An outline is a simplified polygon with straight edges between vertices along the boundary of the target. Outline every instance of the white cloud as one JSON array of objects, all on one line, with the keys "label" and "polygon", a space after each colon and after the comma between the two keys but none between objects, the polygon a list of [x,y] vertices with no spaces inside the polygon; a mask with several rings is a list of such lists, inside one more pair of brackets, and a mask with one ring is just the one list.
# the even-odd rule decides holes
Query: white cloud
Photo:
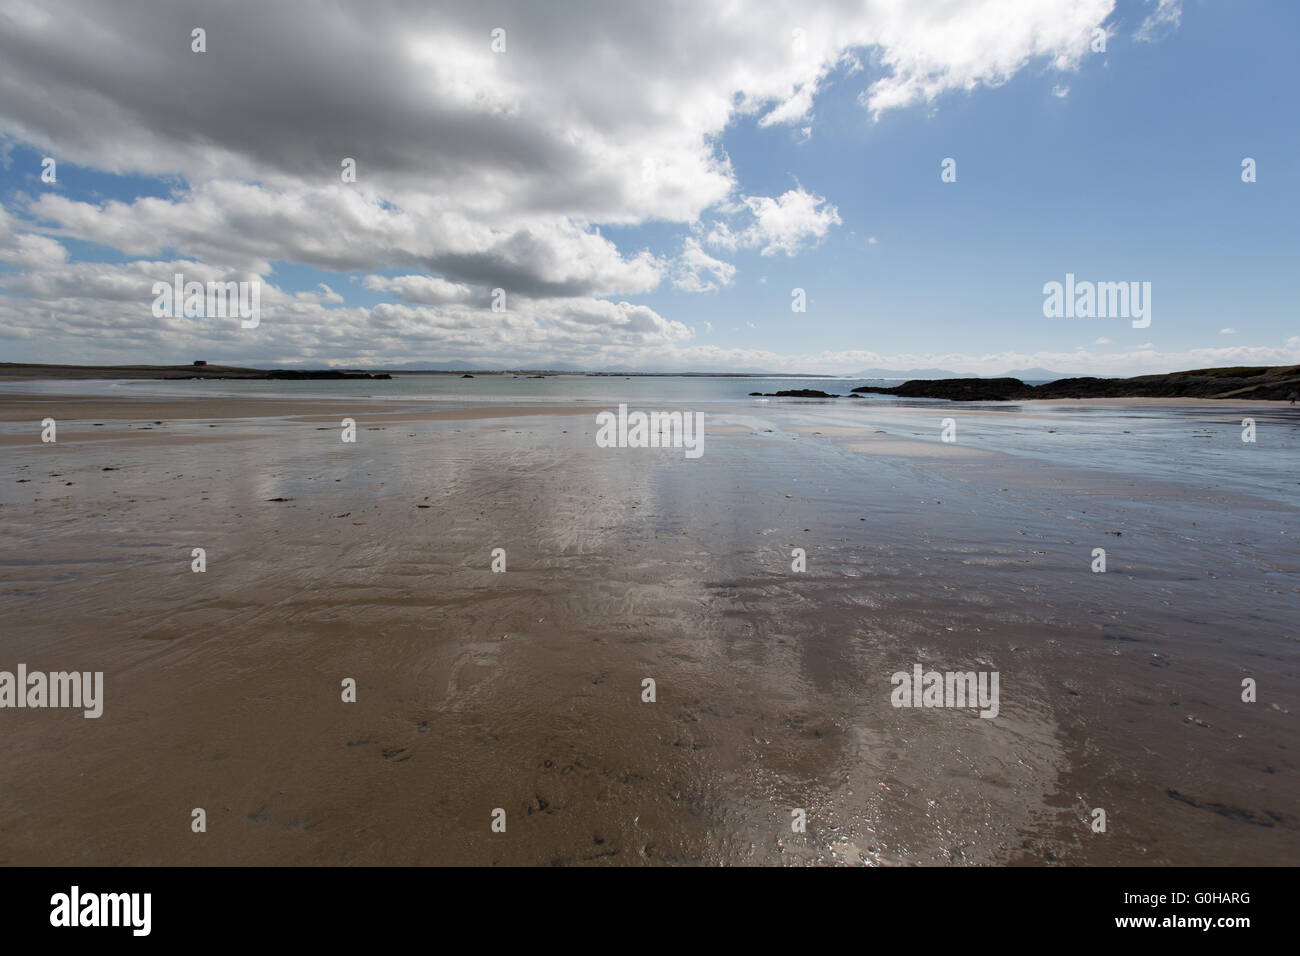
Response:
[{"label": "white cloud", "polygon": [[1237,329],[1229,327],[1221,329],[1219,334],[1226,335],[1233,335],[1237,334]]},{"label": "white cloud", "polygon": [[405,302],[416,304],[437,305],[467,301],[471,294],[471,288],[463,284],[449,282],[442,278],[417,275],[408,275],[390,278],[376,275],[368,275],[363,281],[365,288],[374,291],[389,291]]},{"label": "white cloud", "polygon": [[[830,2],[813,9],[793,0],[742,9],[729,3],[594,6],[575,19],[523,0],[493,9],[511,39],[505,54],[493,54],[479,4],[392,0],[383,4],[319,6],[301,1],[228,0],[217,6],[198,0],[112,9],[75,0],[10,0],[0,51],[0,85],[6,90],[6,131],[72,161],[112,171],[184,176],[188,182],[252,178],[272,188],[337,181],[342,158],[356,158],[359,184],[397,201],[414,196],[442,199],[445,208],[492,216],[543,211],[593,222],[691,221],[734,189],[734,174],[714,140],[737,115],[757,116],[760,125],[807,125],[815,95],[833,73],[870,47],[888,73],[866,91],[872,112],[930,99],[945,91],[1001,82],[1036,59],[1070,69],[1114,0],[1005,0],[870,0],[864,3]],[[212,42],[206,55],[190,52],[189,29],[202,20]],[[797,52],[790,41],[790,23],[803,23],[807,40]],[[157,76],[167,76],[167,96],[158,96]],[[646,159],[656,172],[647,189]]]},{"label": "white cloud", "polygon": [[837,208],[823,197],[807,192],[800,187],[788,191],[778,198],[758,197],[745,197],[742,202],[751,222],[736,232],[724,222],[716,222],[705,240],[712,245],[733,251],[742,248],[759,248],[765,257],[783,251],[788,257],[824,238],[831,227],[842,223]]},{"label": "white cloud", "polygon": [[675,262],[672,274],[673,285],[680,290],[691,292],[705,292],[716,291],[719,287],[730,285],[736,272],[735,266],[711,256],[703,250],[698,240],[693,237],[686,237],[682,252]]},{"label": "white cloud", "polygon": [[[441,211],[489,218],[544,213],[591,222],[692,221],[734,190],[734,175],[715,139],[737,115],[757,115],[760,125],[807,125],[813,99],[832,73],[871,47],[889,73],[867,90],[872,112],[1004,80],[1036,58],[1068,69],[1112,7],[1112,0],[1019,0],[1010,11],[1005,0],[873,0],[808,7],[793,0],[743,9],[730,4],[602,5],[583,11],[581,24],[533,2],[508,3],[493,11],[513,39],[505,54],[492,54],[482,14],[475,3],[426,4],[412,0],[328,8],[299,2],[173,0],[162,7],[107,8],[74,0],[11,0],[0,48],[0,84],[6,91],[6,131],[72,161],[110,171],[183,176],[189,183],[251,178],[273,190],[338,182],[341,159],[356,159],[359,184],[405,208],[416,197],[439,201]],[[190,52],[188,30],[202,20],[213,43],[205,55]],[[789,41],[791,22],[803,22],[807,40],[797,52]],[[167,76],[168,96],[158,96],[157,76]]]},{"label": "white cloud", "polygon": [[1182,10],[1182,0],[1151,0],[1156,3],[1156,7],[1143,21],[1133,35],[1135,40],[1142,42],[1155,42],[1180,25]]},{"label": "white cloud", "polygon": [[339,305],[346,300],[325,283],[318,283],[315,290],[307,290],[299,291],[294,294],[295,300],[305,303]]},{"label": "white cloud", "polygon": [[39,269],[63,263],[67,258],[67,250],[57,241],[38,234],[19,230],[19,225],[9,213],[0,204],[0,262],[26,269]]},{"label": "white cloud", "polygon": [[[636,349],[686,362],[714,361],[714,354],[689,351],[690,329],[621,298],[646,294],[667,279],[677,288],[706,292],[732,283],[736,269],[702,247],[791,255],[820,243],[842,219],[832,200],[799,187],[774,198],[744,190],[719,139],[739,119],[811,136],[816,98],[833,76],[846,83],[867,60],[874,68],[861,100],[873,114],[1004,81],[1034,63],[1071,71],[1114,0],[834,0],[814,7],[792,0],[743,7],[730,3],[594,5],[576,19],[524,0],[494,7],[490,23],[477,3],[388,0],[365,5],[239,0],[106,5],[75,0],[7,0],[0,38],[0,163],[14,141],[93,170],[167,178],[172,192],[128,201],[79,201],[52,190],[0,213],[0,259],[25,271],[0,276],[0,333],[118,361],[200,350],[227,361],[271,355],[340,362],[458,350],[477,361],[637,362]],[[174,266],[215,278],[261,276],[268,318],[253,336],[184,321],[155,324],[147,317],[148,283]],[[367,274],[364,287],[399,299],[370,309],[344,307],[332,289],[285,293],[265,280],[279,262]],[[647,223],[675,224],[689,235],[676,259],[616,245],[599,228]],[[69,262],[63,240],[87,240],[136,260],[119,266]],[[504,316],[485,309],[487,292],[505,287],[511,306]],[[508,30],[508,53],[492,54],[487,30],[499,22]],[[209,53],[192,53],[188,35],[197,22],[208,30]],[[338,174],[344,157],[356,159],[358,182],[344,185]],[[798,50],[791,42],[792,23],[806,31]]]},{"label": "white cloud", "polygon": [[1016,368],[1042,367],[1065,373],[1119,375],[1232,365],[1300,365],[1300,335],[1276,345],[1245,345],[1160,352],[1149,343],[1135,348],[967,354],[952,352],[880,353],[862,350],[830,350],[785,354],[765,350],[726,348],[696,343],[689,328],[636,303],[579,297],[534,299],[510,296],[505,313],[493,313],[487,300],[424,305],[399,301],[366,308],[341,305],[328,287],[307,294],[287,292],[261,276],[262,320],[257,330],[240,330],[238,319],[188,319],[151,316],[152,282],[169,281],[176,272],[200,282],[258,279],[256,275],[225,271],[194,260],[144,260],[114,265],[68,262],[36,272],[1,275],[0,339],[23,343],[25,361],[68,361],[67,343],[75,342],[77,361],[111,363],[133,361],[186,362],[196,357],[231,364],[381,365],[392,362],[462,359],[483,367],[601,367],[630,364],[649,369],[696,371],[754,369],[852,374],[866,368],[947,368],[967,374],[1000,374]]},{"label": "white cloud", "polygon": [[998,86],[1035,60],[1043,60],[1059,71],[1073,70],[1088,51],[1092,32],[1113,10],[1113,0],[1080,0],[1074,3],[1045,3],[1038,0],[993,0],[956,4],[877,3],[868,5],[875,18],[872,32],[880,41],[879,61],[892,70],[892,76],[876,81],[859,98],[875,117],[889,109],[920,102],[930,103],[949,90],[972,90],[981,85]]},{"label": "white cloud", "polygon": [[[816,89],[816,81],[808,81],[801,84],[790,97],[761,117],[758,123],[760,127],[779,125],[797,124],[810,119],[813,100]],[[810,133],[812,127],[802,127]]]},{"label": "white cloud", "polygon": [[[492,312],[489,300],[439,304],[382,303],[371,308],[346,307],[327,285],[310,292],[289,292],[256,274],[232,273],[195,260],[136,261],[120,264],[73,262],[40,271],[0,276],[0,313],[0,337],[40,341],[30,360],[66,362],[66,343],[75,341],[78,361],[116,363],[141,352],[161,361],[186,362],[186,355],[245,364],[266,364],[269,355],[318,364],[377,364],[426,354],[434,342],[440,355],[460,355],[485,364],[514,365],[531,358],[540,366],[559,361],[586,365],[584,356],[610,355],[624,361],[686,347],[692,338],[689,328],[642,305],[581,297],[536,299],[508,296],[506,312]],[[178,272],[190,281],[260,281],[261,321],[256,330],[241,330],[238,319],[153,317],[153,282],[170,282]],[[419,276],[390,279],[392,288],[407,288],[416,297],[428,290],[405,281]]]},{"label": "white cloud", "polygon": [[658,286],[664,265],[647,252],[625,258],[609,240],[571,220],[522,216],[495,224],[444,209],[440,203],[412,196],[405,208],[395,208],[381,196],[342,185],[290,187],[277,191],[255,184],[224,180],[203,184],[172,200],[147,197],[128,203],[113,201],[95,205],[48,192],[30,203],[27,213],[50,224],[52,233],[90,240],[138,256],[155,256],[171,248],[234,268],[266,272],[272,259],[301,263],[327,270],[352,271],[407,267],[439,271],[460,281],[532,294],[639,294]]}]

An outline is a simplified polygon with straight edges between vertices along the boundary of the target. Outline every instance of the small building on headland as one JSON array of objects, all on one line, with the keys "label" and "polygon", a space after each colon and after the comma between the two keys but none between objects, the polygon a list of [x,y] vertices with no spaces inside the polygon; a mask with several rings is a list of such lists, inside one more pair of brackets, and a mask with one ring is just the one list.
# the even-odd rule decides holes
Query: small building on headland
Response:
[{"label": "small building on headland", "polygon": [[192,365],[198,367],[205,366],[208,364],[205,360],[195,360]]}]

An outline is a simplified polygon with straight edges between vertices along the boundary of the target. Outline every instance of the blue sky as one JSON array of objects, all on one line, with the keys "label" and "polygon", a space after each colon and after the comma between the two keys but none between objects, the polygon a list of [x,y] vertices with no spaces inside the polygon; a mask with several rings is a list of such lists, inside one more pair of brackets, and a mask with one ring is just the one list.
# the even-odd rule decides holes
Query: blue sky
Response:
[{"label": "blue sky", "polygon": [[[593,23],[627,73],[594,91],[590,72],[610,68],[508,4],[462,11],[457,30],[430,40],[428,59],[383,72],[359,62],[332,96],[266,104],[264,91],[283,81],[264,57],[247,70],[194,76],[225,50],[187,50],[190,23],[221,23],[201,8],[177,11],[174,31],[132,38],[129,21],[110,24],[122,44],[165,44],[157,69],[178,78],[177,103],[146,77],[106,63],[68,57],[23,100],[0,107],[3,166],[0,230],[0,358],[11,362],[181,362],[196,356],[244,364],[375,365],[461,360],[487,367],[549,366],[833,372],[934,366],[987,375],[1036,364],[1067,373],[1126,374],[1210,365],[1300,363],[1300,324],[1293,290],[1300,132],[1291,118],[1300,5],[1278,2],[1061,2],[1059,14],[1035,25],[1031,5],[971,2],[961,32],[943,31],[922,4],[861,12],[860,43],[837,41],[843,10],[827,8],[823,27],[799,5],[764,29],[737,25],[733,47],[753,46],[754,67],[692,69],[681,48],[691,23],[672,22],[655,38],[644,24]],[[250,332],[231,322],[153,316],[148,288],[179,270],[200,281],[233,278],[263,283],[264,323]],[[1150,282],[1151,326],[1133,329],[1126,318],[1044,318],[1042,286],[1069,273],[1081,280]],[[809,23],[815,64],[755,78],[791,23]],[[238,29],[278,32],[251,8],[211,31],[214,45],[234,44]],[[9,44],[56,44],[36,15],[15,17]],[[494,58],[479,42],[486,22],[508,24],[512,46]],[[348,14],[362,30],[411,32],[410,20],[370,20],[360,5]],[[338,155],[359,155],[358,185],[327,182]],[[652,196],[636,172],[651,161],[666,171]],[[1094,22],[1108,31],[1105,53],[1088,49]],[[57,158],[58,183],[40,181],[42,157]],[[492,288],[505,289],[508,312],[487,308]],[[943,158],[956,160],[957,182],[940,182]],[[1257,161],[1257,182],[1242,183],[1242,158]],[[806,290],[807,312],[791,312],[792,289]],[[321,32],[321,69],[329,70],[331,35]],[[279,42],[295,44],[291,17]],[[785,109],[803,88],[816,94]],[[396,97],[390,117],[373,113]]]},{"label": "blue sky", "polygon": [[[869,123],[855,100],[859,84],[840,82],[817,97],[814,136],[804,145],[788,129],[757,129],[752,121],[737,124],[723,139],[741,179],[756,191],[778,192],[797,184],[833,199],[844,221],[814,253],[790,259],[741,253],[735,286],[711,298],[664,291],[643,300],[661,312],[773,350],[832,349],[851,341],[884,352],[928,351],[930,336],[941,335],[946,349],[975,353],[1001,347],[1068,351],[1108,336],[1115,352],[1148,341],[1170,351],[1221,343],[1220,329],[1233,327],[1244,340],[1273,343],[1300,332],[1300,317],[1292,279],[1297,250],[1294,217],[1300,177],[1300,124],[1284,119],[1283,97],[1296,88],[1295,43],[1300,37],[1300,6],[1278,3],[1250,17],[1241,4],[1202,4],[1185,10],[1180,28],[1160,43],[1140,43],[1121,33],[1071,77],[1027,69],[1002,87],[947,94],[931,108],[917,106]],[[1071,271],[1081,278],[1153,282],[1153,325],[1138,330],[1121,320],[1049,320],[1041,317],[1042,284]],[[791,321],[788,290],[805,286],[813,300],[808,322]],[[1240,182],[1242,157],[1253,156],[1262,173],[1253,185]],[[938,165],[944,156],[957,159],[958,182],[941,184]],[[618,240],[646,241],[639,230]],[[1063,99],[1052,94],[1062,84],[1070,88]],[[759,326],[745,335],[745,319]]]}]

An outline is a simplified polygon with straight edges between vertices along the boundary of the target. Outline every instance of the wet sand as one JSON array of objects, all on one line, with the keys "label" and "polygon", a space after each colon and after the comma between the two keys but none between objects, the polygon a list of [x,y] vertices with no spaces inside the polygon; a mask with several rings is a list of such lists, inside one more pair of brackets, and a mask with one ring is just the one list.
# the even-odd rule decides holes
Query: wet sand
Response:
[{"label": "wet sand", "polygon": [[[921,436],[950,405],[916,411],[744,405],[710,410],[704,457],[688,461],[678,449],[598,449],[593,408],[428,409],[400,403],[110,401],[71,396],[59,403],[2,397],[0,669],[105,671],[104,716],[94,721],[68,710],[1,710],[0,863],[15,864],[1290,864],[1300,849],[1300,762],[1297,757],[1299,558],[1295,501],[1187,474],[1180,481],[1029,459],[973,443],[962,453]],[[969,710],[892,708],[890,675],[918,663],[940,670],[998,670],[1001,714],[990,721]],[[41,445],[37,421],[47,413],[59,420],[59,443]],[[1090,573],[1092,548],[1108,548],[1108,573]],[[1258,703],[1240,702],[1242,677],[1259,680]],[[357,443],[339,441],[340,417],[357,419]],[[190,571],[193,547],[207,549],[207,572]],[[207,810],[207,833],[190,832],[194,807]],[[340,681],[356,679],[357,703],[340,701]],[[791,832],[791,809],[807,811],[807,833]],[[790,571],[794,547],[807,550],[807,572]],[[506,549],[506,573],[490,571],[493,548]],[[1096,807],[1107,810],[1107,833],[1089,828]],[[645,677],[657,681],[657,702],[641,702]],[[506,810],[506,833],[491,832],[493,809]]]}]

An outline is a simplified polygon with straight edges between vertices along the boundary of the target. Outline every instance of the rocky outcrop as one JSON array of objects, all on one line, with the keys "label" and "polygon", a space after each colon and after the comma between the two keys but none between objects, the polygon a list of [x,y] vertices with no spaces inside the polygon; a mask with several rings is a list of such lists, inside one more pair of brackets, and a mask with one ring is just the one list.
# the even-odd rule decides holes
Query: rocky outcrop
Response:
[{"label": "rocky outcrop", "polygon": [[1184,398],[1286,400],[1292,392],[1300,391],[1300,366],[1284,367],[1239,367],[1204,369],[1120,379],[1087,377],[1063,379],[1037,386],[1028,385],[1016,378],[978,379],[913,380],[894,387],[862,386],[851,391],[860,394],[884,394],[902,397],[944,399],[955,401],[1010,401],[1035,399],[1130,398]]}]

